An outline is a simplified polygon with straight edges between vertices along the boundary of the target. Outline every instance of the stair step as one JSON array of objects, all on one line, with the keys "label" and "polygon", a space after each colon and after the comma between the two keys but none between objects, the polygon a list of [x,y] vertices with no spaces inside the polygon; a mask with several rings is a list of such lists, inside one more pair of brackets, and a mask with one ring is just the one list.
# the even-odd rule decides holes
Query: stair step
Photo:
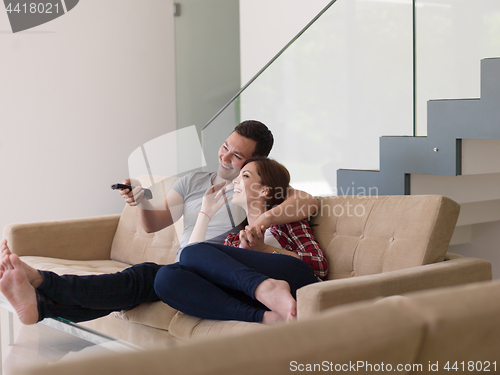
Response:
[{"label": "stair step", "polygon": [[500,139],[462,139],[462,175],[487,174],[496,173],[500,173]]},{"label": "stair step", "polygon": [[[432,100],[428,102],[428,135],[424,137],[380,137],[380,172],[346,170],[337,170],[337,189],[341,191],[350,187],[354,189],[376,187],[379,195],[414,194],[413,185],[407,175],[412,174],[419,174],[453,176],[465,174],[499,173],[500,165],[497,161],[500,154],[500,128],[499,123],[500,111],[500,58],[481,60],[481,99]],[[486,147],[481,156],[463,157],[464,152],[473,155],[466,150],[476,150],[481,147]],[[484,143],[487,146],[481,146],[481,141],[492,141]]]},{"label": "stair step", "polygon": [[447,176],[414,174],[411,175],[411,195],[437,194],[446,196],[461,204],[466,203],[484,201],[488,201],[500,199],[500,173],[494,173],[490,174],[481,174],[454,176]]},{"label": "stair step", "polygon": [[492,200],[488,201],[465,203],[461,204],[461,209],[457,224],[459,226],[483,223],[498,221],[500,220],[500,200]]}]

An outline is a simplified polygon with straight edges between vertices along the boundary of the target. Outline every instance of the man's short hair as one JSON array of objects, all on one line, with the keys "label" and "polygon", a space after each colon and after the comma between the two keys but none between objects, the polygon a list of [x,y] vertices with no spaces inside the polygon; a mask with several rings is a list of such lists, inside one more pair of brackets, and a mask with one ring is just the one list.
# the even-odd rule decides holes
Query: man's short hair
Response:
[{"label": "man's short hair", "polygon": [[252,156],[262,156],[267,157],[269,154],[273,146],[274,140],[272,133],[264,123],[254,120],[247,120],[242,122],[236,126],[234,131],[243,137],[248,138],[254,140],[256,144],[254,152]]}]

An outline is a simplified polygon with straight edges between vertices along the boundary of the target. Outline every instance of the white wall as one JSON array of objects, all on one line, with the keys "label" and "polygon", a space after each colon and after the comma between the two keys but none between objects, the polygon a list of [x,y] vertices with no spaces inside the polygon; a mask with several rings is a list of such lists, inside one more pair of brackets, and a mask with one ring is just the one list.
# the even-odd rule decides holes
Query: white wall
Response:
[{"label": "white wall", "polygon": [[111,191],[110,185],[128,176],[127,159],[130,153],[142,143],[175,129],[175,75],[172,0],[145,0],[140,3],[130,0],[84,0],[65,15],[51,22],[20,33],[12,34],[6,12],[0,11],[0,117],[0,228],[8,223],[71,218],[117,213],[123,208],[123,202],[117,193]]}]

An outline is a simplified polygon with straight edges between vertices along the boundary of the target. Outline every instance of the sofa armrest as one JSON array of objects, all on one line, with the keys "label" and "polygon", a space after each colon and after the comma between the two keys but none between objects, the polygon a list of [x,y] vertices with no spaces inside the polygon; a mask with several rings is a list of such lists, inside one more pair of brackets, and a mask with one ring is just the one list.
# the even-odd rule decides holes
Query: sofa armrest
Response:
[{"label": "sofa armrest", "polygon": [[104,216],[70,220],[8,225],[4,227],[4,236],[8,241],[11,251],[20,256],[38,256],[76,260],[105,260],[110,259],[111,246],[117,227],[120,215]]},{"label": "sofa armrest", "polygon": [[401,294],[409,292],[481,281],[492,280],[492,265],[485,260],[449,254],[448,259],[437,263],[377,274],[350,278],[333,280],[311,284],[299,289],[297,293],[298,319],[304,319],[328,308],[353,302],[375,298]]}]

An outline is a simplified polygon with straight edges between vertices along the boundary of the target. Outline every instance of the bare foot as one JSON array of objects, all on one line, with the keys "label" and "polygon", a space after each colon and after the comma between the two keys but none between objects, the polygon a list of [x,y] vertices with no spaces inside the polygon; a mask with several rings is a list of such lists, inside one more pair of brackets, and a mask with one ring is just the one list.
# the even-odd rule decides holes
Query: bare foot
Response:
[{"label": "bare foot", "polygon": [[3,274],[0,280],[0,290],[10,303],[16,312],[21,322],[26,325],[38,323],[38,310],[35,289],[30,283],[28,279],[18,256],[14,254],[4,255],[5,262],[3,259],[2,264],[4,269]]},{"label": "bare foot", "polygon": [[0,241],[0,244],[1,254],[3,257],[4,253],[10,254],[11,253],[9,247],[8,249],[7,241],[6,239],[2,239],[2,241]]},{"label": "bare foot", "polygon": [[296,302],[290,292],[289,284],[283,280],[277,280],[269,278],[260,283],[256,289],[254,294],[256,299],[278,315],[287,322],[295,320],[297,312]]},{"label": "bare foot", "polygon": [[[36,288],[41,284],[43,280],[42,276],[38,270],[30,266],[24,262],[20,261],[22,266],[31,285]],[[1,262],[0,267],[0,277],[3,270],[3,260],[5,256],[9,257],[12,253],[10,250],[6,239],[3,239],[0,243],[2,264]]]},{"label": "bare foot", "polygon": [[263,316],[262,324],[273,324],[278,322],[282,322],[283,320],[276,312],[272,311],[266,311]]},{"label": "bare foot", "polygon": [[2,254],[4,250],[4,249],[8,249],[7,242],[7,241],[4,237],[4,240],[3,238],[1,242],[0,240],[0,246],[2,249]]}]

